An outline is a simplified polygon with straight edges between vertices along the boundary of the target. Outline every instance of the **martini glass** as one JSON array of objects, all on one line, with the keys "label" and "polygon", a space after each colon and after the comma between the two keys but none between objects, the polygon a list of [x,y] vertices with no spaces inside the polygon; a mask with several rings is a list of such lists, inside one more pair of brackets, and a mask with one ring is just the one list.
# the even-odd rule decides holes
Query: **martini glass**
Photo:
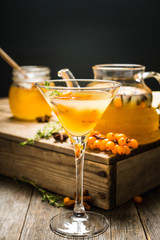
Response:
[{"label": "martini glass", "polygon": [[[83,178],[84,156],[87,138],[92,129],[93,129],[120,87],[120,84],[114,81],[100,80],[75,79],[71,80],[64,79],[62,80],[51,80],[47,82],[36,83],[36,85],[56,115],[65,130],[71,136],[74,145],[76,172],[76,197],[74,209],[66,213],[55,215],[50,222],[50,227],[53,232],[61,236],[74,239],[78,237],[87,238],[98,236],[108,228],[109,224],[105,216],[98,213],[86,211],[83,204]],[[75,85],[75,80],[78,87],[71,87]]]}]

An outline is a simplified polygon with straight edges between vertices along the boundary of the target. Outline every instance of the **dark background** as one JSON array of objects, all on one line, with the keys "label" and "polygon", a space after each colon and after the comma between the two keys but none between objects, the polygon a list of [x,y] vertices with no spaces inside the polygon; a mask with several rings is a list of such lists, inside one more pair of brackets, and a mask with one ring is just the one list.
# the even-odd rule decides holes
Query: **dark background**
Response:
[{"label": "dark background", "polygon": [[[134,63],[146,65],[148,72],[149,70],[160,72],[160,0],[95,0],[15,0],[2,0],[1,5],[1,28],[0,32],[1,38],[1,47],[16,61],[21,65],[41,65],[50,66],[52,73],[52,78],[57,78],[57,71],[65,67],[69,68],[77,78],[93,78],[91,66],[96,64],[107,63]],[[0,96],[7,96],[9,87],[11,83],[11,68],[0,58],[0,73],[1,79]],[[150,81],[150,86],[154,91],[159,87],[152,78]]]}]

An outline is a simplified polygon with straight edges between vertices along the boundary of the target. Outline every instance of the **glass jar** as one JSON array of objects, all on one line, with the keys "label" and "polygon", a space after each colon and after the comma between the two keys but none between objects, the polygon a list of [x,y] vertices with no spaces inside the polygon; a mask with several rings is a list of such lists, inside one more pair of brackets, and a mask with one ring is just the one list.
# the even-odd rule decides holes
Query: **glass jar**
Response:
[{"label": "glass jar", "polygon": [[160,139],[159,121],[159,117],[157,112],[152,103],[152,91],[145,85],[144,79],[151,77],[156,78],[160,83],[160,74],[153,72],[145,72],[145,66],[140,65],[136,64],[104,64],[93,66],[94,78],[97,79],[105,79],[119,81],[122,85],[118,92],[98,123],[96,129],[105,134],[111,131],[119,133],[124,133],[129,136],[138,140],[140,144],[144,144],[148,143],[153,142]]},{"label": "glass jar", "polygon": [[50,70],[48,67],[40,66],[22,66],[22,69],[25,71],[27,78],[18,71],[14,69],[12,73],[12,78],[13,82],[9,90],[9,102],[11,111],[14,116],[15,117],[19,119],[26,120],[34,120],[38,117],[44,116],[46,115],[50,116],[51,114],[51,109],[35,85],[35,82],[45,81],[50,79]]}]

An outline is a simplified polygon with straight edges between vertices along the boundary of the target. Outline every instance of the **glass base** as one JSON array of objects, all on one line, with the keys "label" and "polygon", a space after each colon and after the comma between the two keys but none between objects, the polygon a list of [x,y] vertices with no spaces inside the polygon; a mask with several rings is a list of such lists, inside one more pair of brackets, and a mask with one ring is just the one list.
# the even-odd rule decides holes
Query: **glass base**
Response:
[{"label": "glass base", "polygon": [[66,212],[68,213],[59,214],[52,218],[50,222],[50,227],[53,232],[58,235],[71,239],[77,238],[81,238],[81,236],[84,240],[85,236],[87,239],[98,236],[99,235],[106,231],[109,225],[108,221],[105,216],[102,215],[98,213],[91,212],[87,212],[85,216],[83,217],[75,217],[72,212]]}]

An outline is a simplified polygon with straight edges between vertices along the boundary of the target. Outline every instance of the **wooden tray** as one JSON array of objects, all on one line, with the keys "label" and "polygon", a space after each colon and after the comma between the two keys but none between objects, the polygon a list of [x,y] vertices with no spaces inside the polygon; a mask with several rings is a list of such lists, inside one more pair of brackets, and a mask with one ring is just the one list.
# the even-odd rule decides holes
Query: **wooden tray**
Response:
[{"label": "wooden tray", "polygon": [[[56,143],[53,139],[49,140],[41,140],[33,145],[23,146],[25,147],[20,146],[19,143],[34,136],[38,129],[43,128],[45,124],[41,123],[20,121],[13,118],[8,105],[8,99],[0,99],[0,173],[7,176],[20,178],[24,176],[32,180],[43,187],[62,195],[72,197],[75,191],[75,166],[74,161],[73,148],[69,141],[65,143]],[[135,150],[128,156],[118,156],[102,152],[95,152],[87,150],[85,156],[84,179],[84,189],[87,189],[93,198],[93,204],[101,208],[108,209],[114,208],[132,198],[133,196],[141,194],[160,184],[160,141],[154,143],[142,146]]]}]

